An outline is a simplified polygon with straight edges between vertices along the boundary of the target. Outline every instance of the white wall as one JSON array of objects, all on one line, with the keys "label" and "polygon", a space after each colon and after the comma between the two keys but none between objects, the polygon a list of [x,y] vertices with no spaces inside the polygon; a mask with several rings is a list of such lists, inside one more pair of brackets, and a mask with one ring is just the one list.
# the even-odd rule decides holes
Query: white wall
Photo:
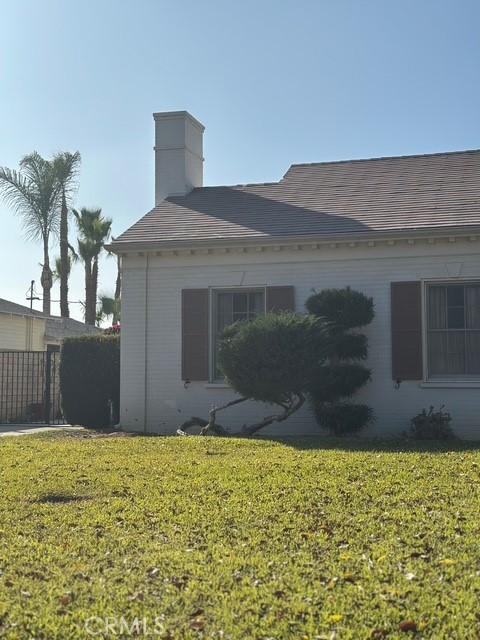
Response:
[{"label": "white wall", "polygon": [[[196,382],[185,388],[181,378],[181,292],[182,288],[278,285],[294,285],[297,311],[303,311],[306,298],[316,289],[350,286],[374,298],[376,316],[367,330],[370,348],[369,366],[373,369],[373,380],[357,397],[373,406],[377,419],[375,425],[368,430],[367,435],[394,435],[409,427],[409,419],[424,407],[444,405],[452,413],[457,434],[465,438],[480,438],[480,388],[426,388],[419,382],[405,382],[396,390],[391,373],[390,282],[407,280],[480,278],[480,257],[479,244],[466,239],[455,242],[439,240],[433,244],[420,240],[412,245],[400,240],[393,246],[383,243],[377,246],[359,246],[338,248],[263,250],[249,249],[246,253],[233,249],[224,254],[161,256],[127,256],[123,261],[121,423],[128,429],[172,434],[179,424],[192,415],[206,416],[211,403],[223,403],[234,396],[229,389]],[[236,428],[271,410],[254,403],[248,403],[231,409],[219,419],[222,424]],[[268,433],[285,434],[321,433],[307,409],[280,425],[272,427]],[[145,297],[149,302],[145,315]]]},{"label": "white wall", "polygon": [[29,316],[24,316],[12,314],[0,314],[0,350],[16,350],[20,351],[27,350],[42,351],[46,349],[44,338],[45,332],[45,320],[41,318]]}]

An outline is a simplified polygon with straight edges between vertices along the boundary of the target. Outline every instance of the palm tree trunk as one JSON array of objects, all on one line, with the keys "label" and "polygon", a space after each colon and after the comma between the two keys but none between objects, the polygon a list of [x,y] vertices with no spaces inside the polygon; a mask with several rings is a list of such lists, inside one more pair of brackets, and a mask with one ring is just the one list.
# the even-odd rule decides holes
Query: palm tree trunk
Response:
[{"label": "palm tree trunk", "polygon": [[91,305],[92,277],[92,273],[91,260],[85,263],[85,324],[95,324],[91,320]]},{"label": "palm tree trunk", "polygon": [[53,281],[52,274],[49,263],[48,237],[43,237],[43,245],[44,257],[41,278],[41,283],[43,290],[43,313],[47,315],[51,315],[51,290]]},{"label": "palm tree trunk", "polygon": [[62,317],[69,317],[68,292],[69,265],[68,242],[68,211],[66,199],[65,190],[63,190],[62,197],[60,227],[60,259],[61,263],[60,280],[60,312]]},{"label": "palm tree trunk", "polygon": [[95,326],[96,322],[97,299],[98,281],[98,256],[95,256],[93,260],[92,272],[91,277],[91,293],[90,308],[90,322],[87,323]]},{"label": "palm tree trunk", "polygon": [[97,297],[98,275],[98,259],[94,257],[93,266],[91,262],[85,265],[86,281],[86,286],[85,290],[86,298],[86,304],[85,323],[89,325],[95,326],[96,322],[96,307]]}]

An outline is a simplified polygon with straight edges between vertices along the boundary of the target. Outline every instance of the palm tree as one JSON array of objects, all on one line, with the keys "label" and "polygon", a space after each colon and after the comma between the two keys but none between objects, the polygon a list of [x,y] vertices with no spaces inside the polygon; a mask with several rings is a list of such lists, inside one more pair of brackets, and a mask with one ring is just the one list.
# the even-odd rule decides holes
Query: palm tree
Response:
[{"label": "palm tree", "polygon": [[[60,257],[55,257],[55,268],[52,273],[53,280],[54,282],[61,281],[63,267],[62,262]],[[76,257],[69,254],[67,262],[67,275],[69,276],[71,272],[72,265],[76,258]]]},{"label": "palm tree", "polygon": [[104,247],[110,236],[112,220],[102,216],[101,209],[91,209],[83,208],[79,211],[73,210],[79,232],[78,245],[78,253],[84,264],[85,274],[85,323],[91,325],[95,325],[96,319],[97,292],[98,288],[99,257]]},{"label": "palm tree", "polygon": [[59,270],[60,282],[60,312],[62,317],[69,317],[68,292],[68,282],[70,270],[69,262],[70,258],[69,254],[68,231],[68,204],[77,186],[76,179],[78,173],[81,160],[80,152],[75,153],[63,152],[58,153],[54,156],[53,163],[61,194],[60,213],[60,253],[61,269]]},{"label": "palm tree", "polygon": [[60,190],[53,163],[41,157],[36,151],[23,157],[19,165],[20,171],[12,170],[6,167],[0,167],[0,189],[6,201],[22,219],[26,237],[33,240],[41,240],[43,245],[43,259],[41,279],[41,283],[43,290],[43,313],[50,315],[51,309],[51,290],[53,281],[49,257],[49,242],[51,235],[57,234],[59,230],[59,202]]},{"label": "palm tree", "polygon": [[97,324],[99,324],[106,318],[112,317],[112,325],[115,325],[119,322],[120,318],[121,303],[120,298],[113,297],[106,295],[100,295],[99,298],[100,305],[97,314]]}]

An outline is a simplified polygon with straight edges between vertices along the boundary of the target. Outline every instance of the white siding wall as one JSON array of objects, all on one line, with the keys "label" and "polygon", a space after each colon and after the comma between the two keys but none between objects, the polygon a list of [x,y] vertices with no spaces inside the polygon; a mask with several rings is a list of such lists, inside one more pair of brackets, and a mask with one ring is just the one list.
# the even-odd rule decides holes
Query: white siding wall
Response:
[{"label": "white siding wall", "polygon": [[0,350],[27,350],[42,351],[46,349],[44,338],[45,332],[45,321],[43,318],[24,316],[12,314],[0,314]]},{"label": "white siding wall", "polygon": [[[121,423],[127,429],[171,434],[182,421],[193,415],[206,416],[211,403],[223,403],[234,396],[229,389],[196,382],[185,388],[181,378],[181,290],[185,288],[278,285],[294,285],[297,311],[303,311],[306,298],[316,289],[350,286],[374,298],[376,317],[367,330],[370,347],[369,365],[373,371],[373,381],[357,396],[374,408],[377,419],[375,425],[368,430],[367,435],[396,435],[408,427],[410,418],[424,407],[445,405],[454,417],[454,427],[459,435],[466,438],[480,438],[480,388],[426,388],[419,382],[405,382],[396,390],[391,373],[390,282],[407,280],[480,278],[480,253],[478,243],[462,240],[457,242],[439,241],[432,245],[425,241],[410,245],[405,242],[371,247],[322,248],[315,250],[249,251],[245,253],[233,250],[226,254],[163,256],[130,256],[123,259]],[[320,433],[307,408],[281,425],[271,428],[269,433],[284,434]],[[266,408],[250,402],[231,409],[218,420],[223,424],[236,428],[245,422],[258,418]],[[149,303],[145,317],[145,298]]]}]

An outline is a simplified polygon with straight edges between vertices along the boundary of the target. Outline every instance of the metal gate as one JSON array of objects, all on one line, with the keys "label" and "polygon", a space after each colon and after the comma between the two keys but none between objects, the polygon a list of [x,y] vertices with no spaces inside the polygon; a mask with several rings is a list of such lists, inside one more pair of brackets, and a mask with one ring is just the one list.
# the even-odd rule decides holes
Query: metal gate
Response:
[{"label": "metal gate", "polygon": [[60,353],[55,351],[35,352],[31,351],[17,352],[0,351],[0,424],[60,424],[64,422],[61,409],[59,374]]}]

